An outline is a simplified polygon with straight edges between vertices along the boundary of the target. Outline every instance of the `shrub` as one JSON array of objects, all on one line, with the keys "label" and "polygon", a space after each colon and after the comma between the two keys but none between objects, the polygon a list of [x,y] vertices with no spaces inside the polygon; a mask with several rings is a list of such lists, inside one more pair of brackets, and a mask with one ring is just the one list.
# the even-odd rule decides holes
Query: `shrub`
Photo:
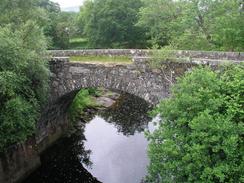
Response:
[{"label": "shrub", "polygon": [[148,182],[180,182],[200,182],[204,183],[209,182],[231,182],[235,183],[244,181],[244,108],[244,69],[243,65],[236,66],[230,65],[219,70],[219,72],[215,72],[208,68],[201,68],[195,69],[191,72],[186,74],[183,78],[179,79],[173,88],[171,97],[161,102],[159,106],[153,111],[154,115],[159,114],[162,118],[158,129],[147,136],[150,141],[148,152],[150,160],[150,164],[148,168],[148,174],[147,178]]},{"label": "shrub", "polygon": [[0,152],[4,151],[5,148],[15,143],[24,141],[35,132],[35,124],[39,116],[41,106],[45,103],[47,97],[49,72],[44,58],[45,50],[45,39],[39,27],[33,22],[29,21],[21,26],[15,31],[6,25],[4,29],[0,27],[0,106],[1,104],[0,113]]}]

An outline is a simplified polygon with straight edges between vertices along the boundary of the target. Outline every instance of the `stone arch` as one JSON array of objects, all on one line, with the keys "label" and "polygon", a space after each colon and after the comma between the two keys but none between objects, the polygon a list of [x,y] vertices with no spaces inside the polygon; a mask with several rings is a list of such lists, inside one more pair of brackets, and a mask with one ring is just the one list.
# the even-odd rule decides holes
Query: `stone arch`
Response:
[{"label": "stone arch", "polygon": [[52,62],[52,75],[51,98],[52,100],[56,100],[59,98],[75,91],[78,91],[83,88],[102,87],[108,89],[120,91],[128,93],[142,98],[148,102],[152,104],[157,104],[159,101],[161,99],[168,96],[168,84],[163,80],[162,76],[156,73],[150,72],[142,72],[135,64],[129,65],[119,65],[89,64],[69,62]]},{"label": "stone arch", "polygon": [[47,139],[47,145],[53,142],[63,133],[63,129],[66,129],[69,124],[67,112],[68,106],[70,105],[78,91],[83,88],[99,87],[103,87],[107,89],[122,91],[139,97],[152,104],[157,104],[160,99],[166,97],[168,94],[168,86],[159,74],[139,69],[135,64],[127,65],[117,65],[89,64],[70,62],[64,58],[57,58],[49,62],[51,73],[51,77],[49,103],[45,108],[37,125],[37,132],[36,136],[38,142]]},{"label": "stone arch", "polygon": [[[147,67],[145,63],[145,59],[141,58],[133,59],[134,63],[129,65],[103,64],[90,64],[75,62],[69,62],[69,58],[65,57],[60,58],[58,57],[49,62],[51,74],[51,77],[49,103],[43,112],[37,127],[37,141],[43,141],[43,139],[48,139],[48,144],[56,140],[69,123],[67,113],[67,109],[70,104],[79,90],[83,88],[99,87],[103,87],[107,89],[117,90],[131,94],[141,98],[155,106],[160,100],[169,96],[170,83],[174,82],[176,77],[181,75],[191,67],[191,64],[179,63],[173,62],[167,65],[162,72],[158,70],[153,70]],[[171,76],[172,82],[167,81]]]}]

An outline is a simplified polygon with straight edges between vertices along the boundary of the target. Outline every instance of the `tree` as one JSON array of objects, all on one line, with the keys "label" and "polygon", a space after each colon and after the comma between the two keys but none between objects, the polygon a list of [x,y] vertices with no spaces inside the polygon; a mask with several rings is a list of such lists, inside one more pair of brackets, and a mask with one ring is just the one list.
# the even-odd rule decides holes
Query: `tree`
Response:
[{"label": "tree", "polygon": [[244,23],[244,19],[241,1],[235,0],[180,0],[176,1],[172,0],[145,0],[143,6],[140,10],[140,16],[138,25],[146,28],[151,44],[157,44],[160,46],[164,46],[172,43],[176,48],[180,49],[203,50],[214,50],[239,51],[244,49],[244,35],[243,29]]},{"label": "tree", "polygon": [[5,0],[1,0],[0,5],[0,26],[4,26],[7,24],[11,24],[12,29],[18,29],[18,27],[22,25],[25,22],[32,20],[36,22],[40,27],[44,26],[48,17],[47,16],[44,9],[39,7],[38,5],[38,1],[36,0],[17,0],[11,1]]},{"label": "tree", "polygon": [[[42,23],[39,18],[38,12],[40,12],[38,7],[36,7],[36,1],[32,0],[28,0],[29,4],[29,7],[21,0],[15,1],[1,1],[1,8],[5,7],[4,12],[8,13],[8,16],[2,16],[1,12],[0,12],[2,20],[0,27],[0,106],[0,152],[4,151],[5,148],[15,143],[24,141],[35,132],[35,125],[40,113],[41,108],[45,103],[47,99],[49,72],[45,58],[47,45],[46,39],[40,27]],[[20,5],[19,8],[15,6]],[[31,17],[31,12],[33,13]]]},{"label": "tree", "polygon": [[150,141],[148,153],[150,160],[150,164],[148,168],[148,182],[197,182],[201,183],[210,182],[218,183],[223,182],[244,182],[244,125],[244,105],[243,101],[244,89],[244,68],[243,64],[238,66],[231,65],[220,69],[218,73],[206,68],[194,69],[191,73],[187,73],[183,78],[179,79],[177,83],[173,88],[171,97],[161,102],[159,106],[154,110],[154,114],[159,114],[161,118],[160,126],[156,131],[147,135]]},{"label": "tree", "polygon": [[76,27],[75,23],[76,15],[75,13],[61,12],[53,19],[54,33],[52,36],[54,45],[54,47],[58,48],[65,49],[69,48],[69,42],[71,37],[76,34]]},{"label": "tree", "polygon": [[219,14],[222,16],[216,16],[215,19],[215,27],[213,27],[213,39],[216,44],[216,45],[220,47],[220,50],[235,51],[243,51],[244,49],[244,16],[243,12],[244,2],[241,0],[229,0],[223,2],[220,7]]},{"label": "tree", "polygon": [[75,19],[76,15],[75,13],[61,12],[59,5],[49,0],[22,0],[8,1],[4,0],[0,2],[0,26],[4,26],[9,23],[13,30],[19,29],[23,22],[32,21],[36,23],[43,30],[45,35],[49,41],[49,48],[65,49],[69,48],[69,40],[71,36],[75,33]]},{"label": "tree", "polygon": [[56,3],[54,3],[49,0],[38,0],[38,6],[39,6],[44,9],[47,16],[47,20],[44,26],[43,25],[44,33],[49,39],[50,43],[49,48],[54,49],[65,49],[69,48],[69,43],[70,37],[76,33],[76,24],[75,26],[76,13],[65,12],[61,12],[59,5]]},{"label": "tree", "polygon": [[60,7],[58,3],[55,3],[49,0],[38,0],[38,6],[44,9],[50,13],[59,13],[61,11],[60,8]]},{"label": "tree", "polygon": [[[220,1],[210,0],[191,0],[185,7],[185,19],[189,26],[186,26],[185,30],[182,35],[173,40],[178,46],[180,48],[184,46],[189,49],[220,50],[232,51],[237,50],[237,51],[243,49],[243,34],[244,36],[243,27],[244,23],[243,16],[243,12],[239,11],[240,6],[239,2],[235,0],[225,0]],[[188,42],[189,40],[190,44],[187,44]],[[186,44],[190,46],[185,46]],[[190,41],[195,40],[197,41]]]},{"label": "tree", "polygon": [[180,20],[182,16],[182,11],[181,2],[172,0],[143,0],[143,5],[139,13],[139,20],[137,24],[138,26],[146,28],[146,32],[149,39],[149,43],[152,45],[156,44],[160,46],[164,46],[169,44],[173,36],[177,35],[181,28],[180,27]]},{"label": "tree", "polygon": [[144,35],[143,28],[136,27],[135,24],[138,21],[137,14],[142,4],[140,0],[130,0],[126,1],[118,0],[99,0],[91,1],[87,0],[81,10],[80,20],[84,27],[84,33],[87,37],[91,47],[95,47],[110,48],[108,47],[117,48],[130,48],[143,47]]}]

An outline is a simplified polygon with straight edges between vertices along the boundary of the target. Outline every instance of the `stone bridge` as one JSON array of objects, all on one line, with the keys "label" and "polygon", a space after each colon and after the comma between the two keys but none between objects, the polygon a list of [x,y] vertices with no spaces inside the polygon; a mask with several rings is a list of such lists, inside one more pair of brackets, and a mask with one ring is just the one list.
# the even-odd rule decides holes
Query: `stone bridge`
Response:
[{"label": "stone bridge", "polygon": [[[174,82],[177,77],[182,75],[186,71],[191,69],[195,64],[201,64],[216,65],[221,62],[226,61],[236,62],[241,60],[244,56],[240,53],[214,52],[194,52],[180,51],[176,52],[176,55],[180,60],[170,63],[165,64],[164,70],[150,69],[148,62],[149,51],[145,50],[83,50],[75,51],[66,51],[52,51],[52,55],[56,57],[51,59],[50,64],[52,75],[52,99],[56,100],[61,97],[69,95],[78,91],[82,88],[99,87],[126,92],[142,98],[152,104],[157,104],[162,99],[169,95],[169,86]],[[133,63],[129,65],[113,64],[90,64],[79,62],[69,62],[68,56],[76,56],[78,55],[103,55],[128,56],[132,58]]]},{"label": "stone bridge", "polygon": [[[78,91],[83,88],[99,87],[103,87],[107,89],[120,91],[129,93],[142,98],[155,106],[161,99],[168,97],[170,93],[170,87],[176,80],[176,78],[182,75],[187,71],[191,70],[195,66],[200,64],[209,65],[214,68],[219,64],[225,61],[229,62],[238,63],[244,60],[244,54],[235,52],[210,52],[188,51],[175,51],[176,60],[171,62],[164,62],[163,69],[152,69],[149,67],[150,51],[146,50],[70,50],[63,51],[58,50],[56,51],[51,51],[52,58],[50,62],[51,78],[51,90],[49,100],[49,104],[45,109],[38,125],[37,136],[37,142],[42,142],[46,137],[50,138],[50,134],[58,134],[57,131],[62,133],[64,126],[68,124],[68,121],[66,112],[68,107],[73,100]],[[119,56],[128,56],[133,60],[132,64],[125,65],[123,64],[102,64],[92,63],[73,62],[69,61],[69,56],[79,56],[81,55],[96,55]]]}]

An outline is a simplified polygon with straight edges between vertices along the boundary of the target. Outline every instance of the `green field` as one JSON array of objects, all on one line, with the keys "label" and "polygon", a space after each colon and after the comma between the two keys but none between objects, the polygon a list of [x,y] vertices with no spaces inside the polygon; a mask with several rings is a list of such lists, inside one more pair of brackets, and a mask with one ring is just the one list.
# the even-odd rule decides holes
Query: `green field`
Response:
[{"label": "green field", "polygon": [[87,39],[83,38],[72,38],[72,40],[71,38],[69,42],[70,44],[70,49],[83,49],[88,48],[88,43]]}]

